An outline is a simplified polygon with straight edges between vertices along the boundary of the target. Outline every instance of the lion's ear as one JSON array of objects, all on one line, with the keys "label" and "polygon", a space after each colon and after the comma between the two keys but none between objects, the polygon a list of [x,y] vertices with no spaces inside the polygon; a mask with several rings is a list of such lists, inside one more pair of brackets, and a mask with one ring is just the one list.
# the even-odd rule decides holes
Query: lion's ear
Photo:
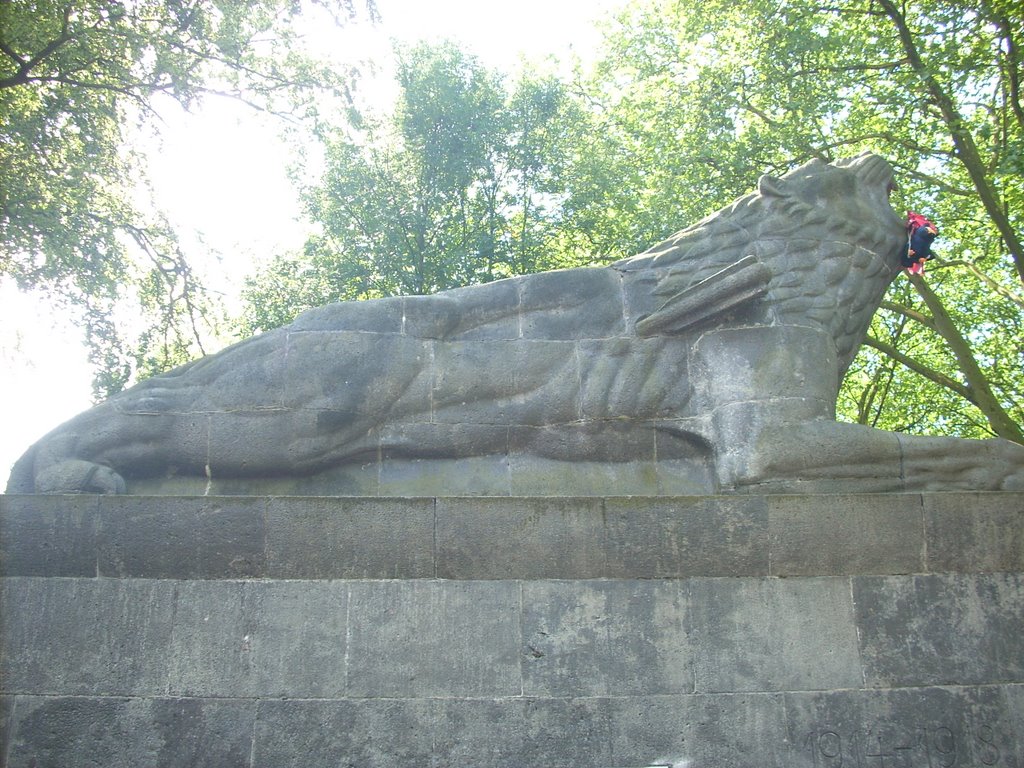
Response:
[{"label": "lion's ear", "polygon": [[763,196],[768,196],[781,197],[785,196],[782,180],[767,174],[763,174],[758,181],[758,192]]}]

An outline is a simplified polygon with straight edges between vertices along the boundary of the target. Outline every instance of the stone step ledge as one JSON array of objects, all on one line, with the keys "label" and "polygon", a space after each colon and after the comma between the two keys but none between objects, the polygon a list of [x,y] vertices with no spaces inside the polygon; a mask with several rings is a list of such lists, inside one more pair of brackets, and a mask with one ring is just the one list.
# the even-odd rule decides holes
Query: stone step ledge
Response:
[{"label": "stone step ledge", "polygon": [[338,497],[0,496],[0,575],[194,579],[511,579],[680,578],[704,576],[814,576],[870,574],[1024,572],[1024,493],[960,493],[652,497],[436,497],[414,498]]},{"label": "stone step ledge", "polygon": [[550,697],[718,693],[1024,683],[1024,577],[1018,574],[937,574],[920,576],[705,578],[650,580],[403,580],[237,581],[12,577],[0,580],[2,691],[9,693],[150,696],[162,695],[311,698]]},{"label": "stone step ledge", "polygon": [[703,766],[718,768],[821,768],[825,766],[996,766],[1014,768],[1024,765],[1024,686],[989,686],[727,695],[616,697],[565,699],[451,699],[327,700],[59,697],[18,696],[1,698],[7,727],[6,766],[17,768],[38,765],[117,765],[204,768],[336,768],[340,765],[364,768],[538,768],[545,765],[578,768],[675,768]]}]

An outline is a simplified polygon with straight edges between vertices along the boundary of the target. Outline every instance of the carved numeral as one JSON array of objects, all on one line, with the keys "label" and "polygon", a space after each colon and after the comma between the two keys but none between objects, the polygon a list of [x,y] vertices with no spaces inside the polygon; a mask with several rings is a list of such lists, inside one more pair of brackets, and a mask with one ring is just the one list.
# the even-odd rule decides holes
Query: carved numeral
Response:
[{"label": "carved numeral", "polygon": [[996,734],[991,725],[983,724],[977,727],[975,734],[975,754],[980,763],[986,766],[993,766],[999,763],[1001,755],[1000,751],[996,745]]},{"label": "carved numeral", "polygon": [[826,731],[809,733],[804,742],[805,747],[811,751],[815,768],[820,765],[824,768],[841,768],[844,764],[843,744],[841,736],[836,732],[828,730]]}]

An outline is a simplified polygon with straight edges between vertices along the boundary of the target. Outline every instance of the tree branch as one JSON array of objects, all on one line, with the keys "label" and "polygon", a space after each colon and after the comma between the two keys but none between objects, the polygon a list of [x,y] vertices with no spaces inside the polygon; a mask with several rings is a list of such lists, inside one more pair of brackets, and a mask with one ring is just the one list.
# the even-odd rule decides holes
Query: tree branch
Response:
[{"label": "tree branch", "polygon": [[908,368],[941,386],[949,389],[970,402],[976,405],[973,393],[969,387],[927,366],[900,352],[893,346],[868,335],[865,339],[865,344],[892,358]]},{"label": "tree branch", "polygon": [[995,293],[1024,309],[1024,295],[1011,290],[988,275],[975,264],[965,260],[944,260],[941,262],[943,266],[961,266],[967,269],[984,283]]},{"label": "tree branch", "polygon": [[829,73],[833,74],[838,73],[857,72],[880,71],[892,71],[897,69],[910,63],[908,57],[894,61],[878,64],[849,64],[838,66],[809,68],[794,70],[792,73],[794,77],[798,77],[818,75],[825,73]]},{"label": "tree branch", "polygon": [[987,213],[996,226],[1009,252],[1020,279],[1024,283],[1024,248],[1013,225],[1000,204],[996,191],[985,174],[985,166],[967,123],[958,110],[950,94],[945,91],[921,56],[902,10],[897,8],[893,0],[872,0],[881,6],[895,26],[903,48],[913,68],[939,110],[956,148],[958,156],[974,185]]},{"label": "tree branch", "polygon": [[897,313],[903,316],[913,320],[933,331],[936,330],[933,319],[917,311],[887,300],[882,300],[880,307]]},{"label": "tree branch", "polygon": [[921,172],[915,169],[908,168],[900,166],[900,171],[907,176],[923,182],[930,186],[950,194],[962,197],[975,197],[977,194],[976,190],[957,187],[947,182],[932,175]]},{"label": "tree branch", "polygon": [[5,46],[4,52],[16,60],[21,62],[17,73],[11,77],[0,79],[0,89],[23,85],[29,82],[29,74],[37,65],[76,37],[70,33],[69,23],[72,6],[68,5],[64,10],[60,35],[48,43],[36,54],[27,60],[19,56],[12,50]]},{"label": "tree branch", "polygon": [[1019,68],[1020,64],[1016,46],[1008,20],[1002,15],[994,16],[995,24],[1001,34],[1006,45],[1005,55],[1006,63],[1005,67],[1007,79],[1009,86],[1009,103],[1020,127],[1024,128],[1024,110],[1021,103],[1021,89]]},{"label": "tree branch", "polygon": [[987,378],[981,369],[968,342],[960,332],[946,310],[941,301],[921,275],[908,274],[908,278],[931,312],[939,336],[943,338],[956,358],[960,369],[967,381],[972,396],[970,400],[981,410],[995,434],[1018,443],[1024,444],[1024,431],[1006,412],[994,394]]},{"label": "tree branch", "polygon": [[892,144],[906,148],[924,155],[940,157],[949,157],[951,153],[943,150],[939,150],[921,145],[908,139],[886,132],[873,132],[863,134],[847,139],[836,141],[823,145],[822,149],[826,151],[853,144],[859,144],[874,139],[881,139]]}]

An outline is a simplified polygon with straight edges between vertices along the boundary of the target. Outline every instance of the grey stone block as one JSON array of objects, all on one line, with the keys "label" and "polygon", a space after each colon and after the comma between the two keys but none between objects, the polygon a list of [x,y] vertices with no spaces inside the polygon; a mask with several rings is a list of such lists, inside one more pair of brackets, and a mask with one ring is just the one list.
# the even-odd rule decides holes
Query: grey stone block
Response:
[{"label": "grey stone block", "polygon": [[961,493],[957,494],[925,494],[923,498],[927,545],[928,570],[938,572],[973,572],[1024,571],[1024,493]]},{"label": "grey stone block", "polygon": [[[208,479],[218,483],[223,475],[225,480],[236,479],[257,479],[261,476],[273,476],[277,467],[290,458],[297,444],[306,447],[315,442],[318,434],[328,429],[342,431],[358,420],[358,415],[350,411],[324,410],[287,410],[283,408],[267,409],[252,408],[216,412],[208,414],[209,434],[206,451],[206,466],[199,468],[198,474],[208,474]],[[246,459],[239,472],[226,472],[228,457],[237,455],[239,451],[245,451]],[[348,448],[355,456],[363,446],[358,436],[353,435]],[[361,428],[356,425],[353,432]]]},{"label": "grey stone block", "polygon": [[380,432],[381,457],[385,461],[414,457],[422,459],[463,459],[498,454],[503,456],[507,453],[509,444],[509,428],[503,425],[446,423],[423,423],[406,424],[399,427],[386,427]]},{"label": "grey stone block", "polygon": [[702,692],[784,691],[858,687],[863,684],[848,580],[836,578],[772,579],[699,579],[691,580],[690,614],[688,622],[696,675],[696,691]]},{"label": "grey stone block", "polygon": [[752,328],[723,328],[710,331],[702,335],[691,351],[690,368],[696,399],[704,408],[710,409],[726,403],[791,398],[800,393],[815,393],[833,402],[838,382],[836,378],[835,342],[825,331],[808,327],[786,326],[769,326]]},{"label": "grey stone block", "polygon": [[13,719],[16,703],[16,697],[12,695],[5,695],[0,692],[0,764],[7,766],[8,750],[11,743],[14,730],[14,723]]},{"label": "grey stone block", "polygon": [[167,691],[179,695],[210,697],[337,697],[345,694],[347,586],[344,582],[255,582],[209,581],[177,584],[173,639],[170,644]]},{"label": "grey stone block", "polygon": [[[207,386],[197,393],[181,386],[181,381],[170,381],[166,387],[159,387],[162,381],[154,381],[154,389],[161,407],[157,410],[180,414],[194,411],[198,414],[231,410],[243,410],[280,407],[283,403],[286,375],[288,330],[279,328],[253,338],[254,344],[240,343],[224,349],[223,355],[228,368],[223,377],[212,376],[208,365],[210,358],[195,362],[192,367],[194,376],[205,383],[217,378],[217,386]],[[143,401],[142,413],[150,410]]]},{"label": "grey stone block", "polygon": [[686,594],[677,581],[624,581],[558,582],[527,583],[523,587],[523,692],[529,696],[584,696],[689,693],[693,691],[693,648],[690,641]]},{"label": "grey stone block", "polygon": [[659,337],[646,339],[631,337],[580,340],[578,347],[580,365],[582,414],[586,419],[609,420],[606,425],[614,427],[614,420],[626,412],[634,414],[633,420],[682,417],[686,413],[692,389],[687,370],[688,341],[675,337]]},{"label": "grey stone block", "polygon": [[[460,288],[445,292],[452,304],[451,321],[447,326],[443,336],[436,335],[432,337],[462,340],[516,339],[521,336],[520,322],[521,312],[519,297],[520,279],[506,279],[493,282]],[[405,333],[419,335],[419,318],[412,310],[420,302],[424,305],[427,323],[437,315],[437,310],[430,306],[439,300],[436,294],[430,297],[406,296]]]},{"label": "grey stone block", "polygon": [[[521,760],[528,743],[525,722],[528,707],[550,713],[549,702],[514,698],[490,699],[433,699],[431,713],[434,735],[430,765],[441,766],[473,766],[477,768],[508,764]],[[558,725],[552,717],[549,721],[553,731],[558,729]],[[575,745],[564,745],[570,749]]]},{"label": "grey stone block", "polygon": [[453,342],[435,346],[433,364],[434,377],[431,394],[432,420],[441,423],[489,424],[538,426],[571,422],[579,419],[578,366],[574,342],[518,339],[477,342]]},{"label": "grey stone block", "polygon": [[[861,425],[829,422],[824,418],[828,412],[825,401],[806,398],[791,398],[773,403],[771,413],[760,411],[757,403],[729,405],[716,411],[716,424],[720,435],[734,435],[738,438],[751,429],[757,436],[758,450],[751,456],[736,455],[729,465],[734,469],[738,480],[746,485],[743,492],[823,494],[901,492],[917,487],[927,487],[936,477],[924,474],[907,479],[900,463],[906,452],[897,435]],[[790,426],[779,426],[788,421]]]},{"label": "grey stone block", "polygon": [[866,766],[1020,766],[1024,744],[1016,734],[1018,727],[1005,705],[1006,690],[1001,687],[966,688],[962,687],[931,687],[873,691],[845,691],[785,694],[785,703],[792,753],[791,766],[861,765]]},{"label": "grey stone block", "polygon": [[608,732],[607,701],[602,699],[573,698],[569,699],[547,699],[527,701],[523,713],[524,746],[518,755],[491,757],[492,768],[518,763],[523,766],[584,766],[594,768],[610,765],[610,748]]},{"label": "grey stone block", "polygon": [[516,496],[605,496],[625,494],[639,494],[656,485],[658,480],[657,465],[652,461],[624,461],[611,463],[596,461],[567,461],[537,457],[526,453],[513,453],[509,457],[511,495]]},{"label": "grey stone block", "polygon": [[[209,495],[238,496],[326,496],[343,497],[366,496],[372,497],[384,495],[379,492],[379,479],[380,469],[376,447],[378,440],[377,435],[371,435],[366,438],[375,445],[371,456],[317,474],[286,477],[234,478],[226,477],[214,478],[209,485]],[[202,496],[206,492],[204,488],[192,489],[186,488],[176,489],[169,486],[167,490],[151,492]]]},{"label": "grey stone block", "polygon": [[[526,276],[520,281],[521,303],[525,310],[521,318],[522,337],[540,339],[568,339],[604,337],[618,335],[624,331],[624,319],[621,298],[621,278],[614,271],[582,268],[561,270]],[[582,310],[586,313],[586,323],[581,323],[578,316]],[[595,303],[594,296],[601,296],[605,299]]]},{"label": "grey stone block", "polygon": [[251,768],[361,768],[432,767],[433,742],[437,730],[429,701],[391,700],[331,700],[313,701],[263,700],[259,702]]},{"label": "grey stone block", "polygon": [[[350,439],[357,439],[379,424],[375,414],[385,411],[399,417],[403,414],[430,414],[429,374],[432,342],[395,334],[343,331],[289,333],[284,406],[300,410],[320,410],[349,415],[350,421],[322,424],[319,433],[305,437],[320,437],[326,445],[336,448],[343,447]],[[304,462],[313,459],[320,447],[315,443],[316,451],[296,445]]]},{"label": "grey stone block", "polygon": [[602,499],[560,498],[445,498],[437,500],[437,576],[446,579],[486,579],[593,578],[605,575],[604,519]]},{"label": "grey stone block", "polygon": [[71,765],[89,765],[128,768],[144,764],[149,750],[144,741],[140,745],[139,728],[143,725],[140,708],[129,699],[113,698],[94,699],[69,697],[18,697],[17,707],[23,711],[15,711],[11,742],[4,745],[6,768],[60,768]]},{"label": "grey stone block", "polygon": [[609,729],[613,756],[609,765],[618,768],[645,768],[649,766],[707,766],[717,768],[794,768],[795,764],[790,762],[782,694],[745,694],[680,696],[650,696],[610,699],[609,704]]},{"label": "grey stone block", "polygon": [[610,498],[605,501],[608,556],[606,576],[626,578],[680,578],[690,576],[768,576],[768,519],[764,497],[715,497],[633,498]]},{"label": "grey stone block", "polygon": [[184,699],[130,699],[114,697],[42,697],[18,696],[12,707],[11,740],[4,742],[6,768],[64,768],[71,766],[190,768],[248,768],[251,749],[255,702]]},{"label": "grey stone block", "polygon": [[265,572],[264,534],[264,499],[249,497],[164,497],[108,496],[99,500],[102,525],[99,558],[99,573],[112,576],[146,578],[240,578],[260,575]]},{"label": "grey stone block", "polygon": [[[684,459],[704,463],[710,476],[713,477],[712,458],[715,450],[709,441],[708,436],[710,432],[710,419],[706,416],[666,419],[656,421],[656,452],[659,462],[664,462],[670,466],[672,461]],[[710,490],[700,495],[710,495]]]},{"label": "grey stone block", "polygon": [[1005,705],[1000,722],[1006,723],[1007,731],[1014,737],[1017,752],[1019,756],[1017,760],[1018,768],[1024,767],[1024,682],[1019,684],[1000,686],[1004,697]]},{"label": "grey stone block", "polygon": [[100,524],[97,496],[0,496],[0,575],[95,576],[97,569],[97,540]]},{"label": "grey stone block", "polygon": [[411,499],[296,498],[267,499],[266,533],[267,573],[271,578],[296,579],[429,578],[434,576],[434,502],[433,498]]},{"label": "grey stone block", "polygon": [[[243,699],[158,698],[148,702],[149,712],[143,727],[152,728],[153,736],[152,765],[162,768],[250,768],[257,702]],[[144,761],[136,763],[136,767],[150,763]]]},{"label": "grey stone block", "polygon": [[653,422],[612,424],[584,421],[545,427],[513,427],[509,429],[509,446],[519,454],[526,454],[519,464],[526,467],[530,458],[540,457],[560,460],[571,465],[595,463],[615,465],[627,462],[653,462],[655,458],[655,430]]},{"label": "grey stone block", "polygon": [[520,694],[519,585],[513,582],[479,581],[455,581],[441,582],[407,581],[361,582],[350,583],[347,658],[348,694],[353,697],[507,696]]},{"label": "grey stone block", "polygon": [[436,766],[472,766],[476,768],[505,768],[509,766],[555,766],[606,767],[610,765],[610,747],[608,733],[607,700],[601,699],[530,699],[465,700],[437,700],[435,707],[435,738],[433,758],[428,764]]},{"label": "grey stone block", "polygon": [[[712,495],[718,486],[714,471],[710,461],[703,458],[696,458],[688,460],[659,459],[655,465],[658,495],[667,496]],[[657,444],[662,445],[660,436]]]},{"label": "grey stone block", "polygon": [[918,768],[941,766],[1002,766],[1020,768],[1023,746],[1003,704],[1014,686],[977,688],[928,688],[893,690],[548,699],[223,700],[159,698],[21,697],[7,699],[12,738],[5,743],[7,766],[20,768],[79,765],[148,766],[252,766],[256,768],[368,766],[507,768],[511,766],[572,766],[576,768],[645,768],[649,766],[713,766],[717,768],[820,768],[827,766]]},{"label": "grey stone block", "polygon": [[0,579],[0,613],[3,617],[0,647],[4,670],[0,684],[5,692],[62,695],[152,695],[165,692],[171,657],[171,633],[175,618],[175,587],[168,582],[100,579],[46,579],[27,577]]},{"label": "grey stone block", "polygon": [[381,495],[400,496],[494,495],[508,496],[509,492],[509,465],[507,456],[502,454],[452,459],[423,460],[419,459],[391,459],[382,461],[379,472],[379,487]]},{"label": "grey stone block", "polygon": [[925,549],[920,496],[911,494],[859,494],[855,495],[774,496],[767,498],[769,528],[771,545],[771,574],[777,576],[879,574],[917,573],[923,571]]},{"label": "grey stone block", "polygon": [[[295,318],[289,329],[295,331],[330,331],[341,330],[399,334],[403,332],[403,320],[405,303],[402,297],[389,297],[370,301],[333,303],[305,311]],[[372,311],[366,310],[372,306]]]},{"label": "grey stone block", "polygon": [[876,687],[997,683],[1024,680],[1024,578],[1019,574],[925,575],[909,577],[854,577],[852,583],[866,684]]},{"label": "grey stone block", "polygon": [[244,490],[236,485],[233,490],[228,488],[220,480],[212,481],[204,475],[184,476],[132,478],[126,481],[128,494],[143,496],[202,496],[208,493],[214,495],[257,495],[265,491],[261,484],[247,483]]}]

